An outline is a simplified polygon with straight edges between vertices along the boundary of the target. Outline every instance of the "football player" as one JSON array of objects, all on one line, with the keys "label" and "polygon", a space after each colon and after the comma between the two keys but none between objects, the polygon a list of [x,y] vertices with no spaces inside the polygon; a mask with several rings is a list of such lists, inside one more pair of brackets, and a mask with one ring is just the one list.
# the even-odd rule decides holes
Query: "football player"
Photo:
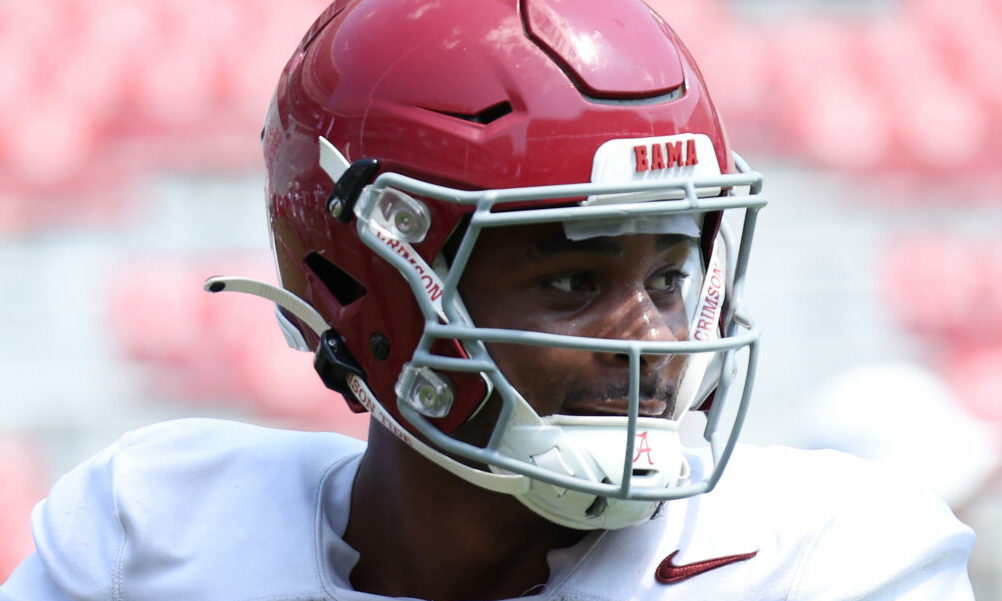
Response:
[{"label": "football player", "polygon": [[33,516],[37,550],[0,590],[3,600],[345,600],[402,597],[447,601],[518,598],[601,600],[841,599],[962,600],[972,598],[965,567],[973,536],[936,497],[843,454],[735,445],[751,392],[759,336],[741,300],[757,213],[765,205],[761,177],[730,149],[723,125],[692,57],[662,18],[639,0],[392,0],[337,0],[313,24],[283,71],[261,134],[268,173],[267,203],[281,287],[230,276],[207,281],[208,290],[247,292],[270,299],[291,345],[313,353],[320,377],[355,409],[373,414],[367,444],[337,435],[276,430],[222,421],[186,420],[139,429],[64,477]]}]

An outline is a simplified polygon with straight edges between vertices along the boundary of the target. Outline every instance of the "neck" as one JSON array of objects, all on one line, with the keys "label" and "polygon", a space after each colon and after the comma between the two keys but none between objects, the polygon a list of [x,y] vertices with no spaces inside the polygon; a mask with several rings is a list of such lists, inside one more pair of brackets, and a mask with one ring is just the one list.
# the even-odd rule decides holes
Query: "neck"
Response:
[{"label": "neck", "polygon": [[513,497],[481,489],[458,478],[417,454],[385,429],[374,422],[369,434],[369,444],[354,484],[346,541],[361,554],[350,579],[357,590],[388,596],[412,596],[433,601],[490,600],[518,597],[546,582],[549,572],[546,556],[550,550],[575,544],[585,533],[558,526],[534,514]]}]

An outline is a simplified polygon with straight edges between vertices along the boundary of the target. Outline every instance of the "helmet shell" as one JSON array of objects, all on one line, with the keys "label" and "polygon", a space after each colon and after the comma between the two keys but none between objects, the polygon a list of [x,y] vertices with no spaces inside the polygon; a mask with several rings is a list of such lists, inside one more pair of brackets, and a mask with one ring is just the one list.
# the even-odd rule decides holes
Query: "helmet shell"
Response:
[{"label": "helmet shell", "polygon": [[[325,210],[334,183],[320,167],[318,137],[325,137],[349,160],[378,158],[381,171],[395,172],[432,183],[471,190],[588,182],[596,149],[610,139],[701,133],[711,138],[722,172],[734,171],[725,131],[691,55],[661,18],[641,1],[613,2],[602,0],[487,0],[472,10],[465,0],[355,0],[334,2],[315,22],[283,70],[262,131],[267,174],[267,207],[281,285],[314,306],[337,332],[363,371],[374,394],[398,420],[393,386],[421,337],[424,319],[405,279],[361,242],[353,223],[341,223]],[[413,248],[431,265],[472,207],[428,201],[433,223],[427,237]],[[457,375],[455,408],[436,425],[449,432],[475,411],[487,391],[478,377]],[[377,336],[389,341],[389,353],[373,350]],[[317,337],[290,317],[312,345]],[[458,341],[442,352],[463,353]],[[565,199],[536,201],[534,205],[566,203]]]}]

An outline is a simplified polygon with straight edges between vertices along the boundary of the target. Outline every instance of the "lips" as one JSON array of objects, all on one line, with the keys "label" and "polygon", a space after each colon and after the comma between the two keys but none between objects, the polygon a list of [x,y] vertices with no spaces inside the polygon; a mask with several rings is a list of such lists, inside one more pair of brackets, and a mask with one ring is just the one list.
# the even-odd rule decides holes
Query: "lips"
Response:
[{"label": "lips", "polygon": [[[627,415],[629,410],[628,383],[616,383],[603,389],[581,386],[575,387],[569,390],[561,407],[561,413],[572,415],[620,416]],[[641,382],[638,414],[642,417],[663,417],[671,414],[675,401],[675,384],[671,383]]]},{"label": "lips", "polygon": [[[629,406],[627,399],[623,398],[598,401],[564,404],[562,412],[569,415],[594,416],[604,416],[608,415],[621,416],[627,415]],[[639,417],[663,417],[669,413],[670,405],[664,401],[651,399],[641,399],[638,413]]]}]

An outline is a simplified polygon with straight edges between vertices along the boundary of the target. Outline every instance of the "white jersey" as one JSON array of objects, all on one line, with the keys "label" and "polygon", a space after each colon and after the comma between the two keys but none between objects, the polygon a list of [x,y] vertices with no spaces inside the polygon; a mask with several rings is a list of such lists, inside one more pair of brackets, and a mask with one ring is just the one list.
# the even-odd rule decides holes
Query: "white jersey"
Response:
[{"label": "white jersey", "polygon": [[[138,430],[61,478],[32,515],[36,550],[0,588],[1,601],[305,601],[309,600],[372,601],[376,596],[352,591],[347,579],[359,555],[341,539],[347,523],[351,486],[365,443],[336,434],[276,430],[229,422],[199,419],[170,422]],[[965,566],[974,533],[955,519],[946,505],[926,490],[900,482],[872,465],[839,453],[740,446],[714,492],[668,504],[655,520],[621,530],[589,533],[577,546],[550,552],[550,578],[545,588],[523,599],[528,601],[811,600],[963,601],[973,598]]]}]

